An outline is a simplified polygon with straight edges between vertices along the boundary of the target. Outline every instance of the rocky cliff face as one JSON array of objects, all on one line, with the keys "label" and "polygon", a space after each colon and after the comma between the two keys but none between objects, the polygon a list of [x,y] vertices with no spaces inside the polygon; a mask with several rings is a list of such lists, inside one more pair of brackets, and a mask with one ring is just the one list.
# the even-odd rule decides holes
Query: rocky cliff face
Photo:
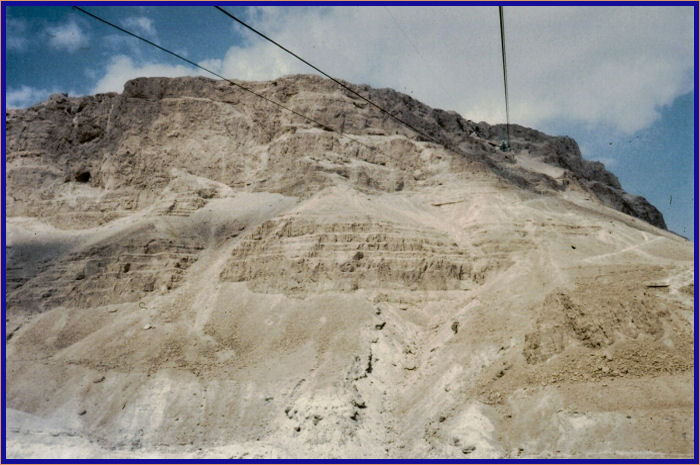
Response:
[{"label": "rocky cliff face", "polygon": [[355,88],[447,147],[422,138],[326,80],[311,76],[293,76],[245,85],[343,132],[326,131],[225,83],[202,78],[138,79],[126,83],[123,93],[74,98],[58,95],[32,108],[7,112],[7,349],[8,456],[207,457],[450,457],[688,457],[692,455],[693,257],[691,244],[665,231],[662,214],[642,198],[624,193],[616,177],[599,163],[584,161],[574,141],[514,125],[510,153],[499,150],[505,128],[467,121],[455,113],[432,109],[391,89]]},{"label": "rocky cliff face", "polygon": [[[201,78],[144,78],[127,82],[123,93],[74,98],[56,94],[46,102],[26,110],[10,111],[7,116],[8,182],[15,194],[25,185],[33,187],[28,192],[8,197],[8,214],[19,211],[40,216],[53,215],[58,222],[66,213],[90,224],[104,220],[105,203],[96,204],[66,205],[51,200],[60,190],[56,183],[82,183],[111,193],[111,218],[119,217],[121,211],[139,208],[143,188],[160,188],[170,181],[169,169],[186,166],[191,173],[235,187],[308,195],[327,183],[323,163],[304,160],[298,163],[298,155],[304,151],[333,150],[333,144],[366,162],[395,172],[386,180],[383,171],[367,169],[353,182],[390,192],[414,185],[417,180],[414,172],[423,166],[410,151],[396,161],[391,154],[399,148],[352,142],[352,135],[386,137],[394,144],[421,142],[422,137],[328,80],[310,76],[295,76],[265,83],[248,83],[252,88],[331,127],[342,129],[348,137],[320,133],[310,124],[227,83]],[[476,161],[511,182],[534,191],[565,190],[571,181],[606,205],[665,229],[663,215],[643,198],[624,193],[617,178],[599,162],[584,161],[576,143],[568,137],[553,137],[514,124],[511,129],[512,155],[505,154],[498,149],[505,136],[505,127],[467,121],[456,113],[432,108],[392,89],[354,88],[414,127],[447,145],[467,161]],[[512,154],[526,156],[563,170],[557,178],[526,169],[514,162]],[[273,160],[257,160],[250,154],[265,146]],[[229,153],[242,153],[248,157],[231,157]],[[256,178],[268,178],[258,186]]]}]

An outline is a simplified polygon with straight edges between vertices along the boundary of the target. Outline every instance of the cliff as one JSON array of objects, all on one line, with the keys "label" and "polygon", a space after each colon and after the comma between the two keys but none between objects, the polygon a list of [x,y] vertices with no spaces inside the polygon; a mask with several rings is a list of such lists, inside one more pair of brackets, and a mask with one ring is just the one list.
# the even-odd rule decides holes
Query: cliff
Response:
[{"label": "cliff", "polygon": [[600,163],[584,161],[574,141],[514,125],[510,152],[499,150],[504,127],[466,121],[455,113],[435,110],[392,90],[354,87],[449,148],[422,137],[325,80],[311,76],[293,76],[245,85],[343,132],[326,131],[225,83],[202,78],[138,79],[127,83],[123,93],[70,98],[59,94],[34,107],[7,113],[7,270],[7,457],[180,458],[690,458],[693,453],[693,251],[690,243],[664,230],[663,216],[643,199],[629,195]]}]

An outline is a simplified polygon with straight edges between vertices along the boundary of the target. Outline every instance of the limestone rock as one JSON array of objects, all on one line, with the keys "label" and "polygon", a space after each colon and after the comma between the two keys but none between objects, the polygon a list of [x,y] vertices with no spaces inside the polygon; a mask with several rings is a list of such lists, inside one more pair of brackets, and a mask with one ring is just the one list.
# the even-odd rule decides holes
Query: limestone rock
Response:
[{"label": "limestone rock", "polygon": [[513,125],[510,153],[499,150],[506,128],[466,120],[456,113],[431,108],[395,90],[349,84],[429,136],[420,136],[329,81],[316,76],[289,76],[268,82],[245,82],[246,86],[344,132],[325,131],[225,82],[201,78],[144,78],[128,81],[123,92],[81,97],[56,95],[33,107],[6,113],[7,189],[7,336],[7,453],[9,458],[81,457],[135,459],[146,457],[237,458],[624,458],[693,457],[693,247],[689,242],[664,230],[662,214],[642,198],[625,193],[616,177],[599,163],[584,160],[574,140]]}]

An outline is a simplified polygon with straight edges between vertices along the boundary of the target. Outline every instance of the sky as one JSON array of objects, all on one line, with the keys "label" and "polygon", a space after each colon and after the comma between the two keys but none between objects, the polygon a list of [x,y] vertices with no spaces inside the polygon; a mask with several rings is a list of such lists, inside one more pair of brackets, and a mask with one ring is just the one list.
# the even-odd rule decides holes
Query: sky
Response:
[{"label": "sky", "polygon": [[[670,229],[693,240],[694,175],[693,10],[691,6],[504,7],[511,121],[554,135],[569,135],[579,142],[584,158],[602,161],[620,180],[627,192],[647,197],[663,213]],[[505,122],[498,10],[495,6],[480,7],[468,6],[378,6],[248,7],[231,5],[225,8],[334,76],[351,82],[398,89],[434,107],[457,111],[467,119],[495,124]],[[6,20],[3,41],[6,52],[6,102],[9,107],[23,107],[39,102],[55,91],[78,95],[122,90],[125,80],[142,76],[208,75],[194,67],[65,6],[8,6],[3,3]],[[93,6],[86,9],[234,80],[265,80],[288,74],[315,72],[244,28],[210,6]]]}]

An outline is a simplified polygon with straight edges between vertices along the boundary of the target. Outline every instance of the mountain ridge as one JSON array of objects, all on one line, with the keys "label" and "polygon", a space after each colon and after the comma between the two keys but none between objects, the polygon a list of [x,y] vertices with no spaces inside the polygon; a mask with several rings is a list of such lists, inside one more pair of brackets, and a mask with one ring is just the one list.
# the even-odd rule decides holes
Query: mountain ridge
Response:
[{"label": "mountain ridge", "polygon": [[[226,95],[241,95],[246,92],[233,87],[228,82],[199,77],[195,78],[140,78],[126,82],[123,94],[112,93],[95,96],[69,98],[61,94],[54,94],[48,101],[26,110],[10,111],[9,125],[14,123],[13,116],[35,111],[58,109],[74,115],[70,132],[58,135],[61,140],[51,150],[58,151],[63,149],[62,141],[79,147],[85,144],[110,147],[105,142],[108,120],[100,111],[105,111],[104,105],[118,106],[129,99],[142,99],[149,101],[180,97],[210,98],[218,96],[220,102],[226,102]],[[365,85],[355,86],[347,82],[359,92],[366,92],[369,99],[396,116],[458,151],[462,156],[473,157],[489,164],[492,169],[523,187],[534,187],[542,180],[536,179],[520,179],[522,174],[502,161],[511,159],[497,148],[505,138],[505,126],[467,121],[456,113],[428,107],[409,96],[390,89],[373,89]],[[542,132],[511,124],[512,152],[536,151],[540,160],[566,170],[567,182],[575,182],[607,205],[666,230],[663,215],[642,197],[630,195],[623,190],[616,176],[605,169],[602,162],[584,160],[575,141],[565,136],[547,136]],[[302,84],[312,90],[330,93],[329,102],[322,102],[318,109],[309,108],[309,117],[327,121],[329,126],[350,134],[354,131],[361,135],[363,129],[382,130],[386,133],[404,134],[419,140],[423,138],[347,91],[337,89],[330,80],[311,75],[295,75],[264,83],[243,83],[248,86],[273,87],[271,97],[285,102],[299,91],[293,89]],[[333,105],[332,95],[341,95],[347,100],[331,109],[332,115],[326,113],[327,105]],[[255,104],[277,111],[282,111],[269,103],[260,101]],[[63,173],[65,177],[80,176],[79,169]],[[102,183],[99,176],[90,183]]]},{"label": "mountain ridge", "polygon": [[74,98],[57,95],[41,105],[7,114],[6,198],[7,454],[13,458],[452,458],[689,458],[693,455],[694,267],[692,244],[623,210],[654,219],[654,208],[625,194],[602,165],[583,161],[574,142],[514,126],[511,152],[499,150],[502,127],[467,122],[455,114],[433,110],[393,91],[356,88],[433,137],[442,136],[458,153],[419,137],[380,112],[315,76],[294,76],[246,85],[348,135],[325,131],[228,84],[201,78],[152,78],[129,81],[123,93]]}]

